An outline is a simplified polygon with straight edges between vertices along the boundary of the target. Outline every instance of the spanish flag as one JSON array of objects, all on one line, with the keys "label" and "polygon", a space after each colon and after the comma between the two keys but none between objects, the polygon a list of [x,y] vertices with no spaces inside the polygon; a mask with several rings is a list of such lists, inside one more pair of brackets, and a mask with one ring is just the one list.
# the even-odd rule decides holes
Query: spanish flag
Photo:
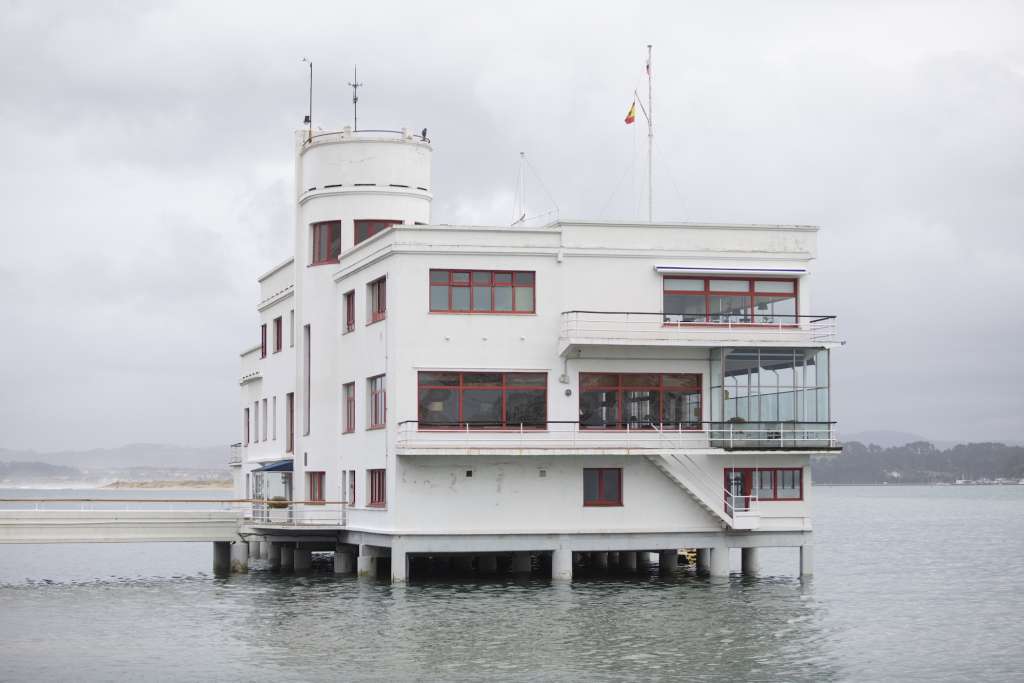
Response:
[{"label": "spanish flag", "polygon": [[635,107],[636,105],[635,100],[631,105],[624,120],[626,124],[633,124],[635,120]]}]

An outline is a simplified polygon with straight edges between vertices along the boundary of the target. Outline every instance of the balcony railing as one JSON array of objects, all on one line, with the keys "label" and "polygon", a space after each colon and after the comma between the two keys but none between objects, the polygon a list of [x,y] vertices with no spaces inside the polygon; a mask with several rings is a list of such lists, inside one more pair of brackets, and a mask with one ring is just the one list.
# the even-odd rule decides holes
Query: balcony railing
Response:
[{"label": "balcony railing", "polygon": [[717,448],[728,450],[827,450],[840,448],[832,422],[760,422],[756,423],[700,422],[664,424],[624,424],[620,426],[587,425],[574,421],[550,421],[541,424],[499,425],[488,423],[421,424],[417,421],[399,422],[396,447],[407,452],[455,449],[485,452],[518,451],[605,451],[702,449]]},{"label": "balcony railing", "polygon": [[697,344],[715,341],[744,342],[754,344],[803,344],[812,345],[838,341],[835,316],[755,314],[751,315],[715,314],[704,316],[650,312],[568,311],[562,313],[560,335],[564,352],[569,345],[582,343],[593,344],[664,345],[687,343]]},{"label": "balcony railing", "polygon": [[229,466],[240,466],[243,459],[243,451],[242,444],[240,442],[231,445],[229,454],[228,463]]}]

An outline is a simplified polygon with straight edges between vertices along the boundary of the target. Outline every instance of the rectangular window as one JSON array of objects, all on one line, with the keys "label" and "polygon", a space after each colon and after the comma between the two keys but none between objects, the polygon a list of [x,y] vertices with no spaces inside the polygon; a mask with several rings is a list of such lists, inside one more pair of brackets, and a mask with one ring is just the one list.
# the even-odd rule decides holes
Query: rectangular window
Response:
[{"label": "rectangular window", "polygon": [[386,396],[385,375],[380,375],[368,379],[368,402],[369,408],[368,413],[369,429],[381,428],[385,426],[386,420]]},{"label": "rectangular window", "polygon": [[647,428],[656,426],[673,429],[700,429],[702,425],[702,378],[700,374],[634,373],[580,373],[579,407],[580,425],[584,428]]},{"label": "rectangular window", "polygon": [[796,325],[799,319],[797,315],[797,279],[706,278],[666,276],[663,281],[664,296],[663,301],[664,320],[668,323],[703,323]]},{"label": "rectangular window", "polygon": [[294,393],[290,392],[286,394],[286,453],[294,453],[294,432],[295,422],[294,418],[295,408]]},{"label": "rectangular window", "polygon": [[253,442],[259,442],[259,401],[254,401],[253,408]]},{"label": "rectangular window", "polygon": [[341,249],[341,220],[312,223],[312,258],[311,263],[315,265],[322,264],[337,264]]},{"label": "rectangular window", "polygon": [[262,401],[262,418],[263,422],[262,439],[264,442],[268,440],[268,401],[265,397]]},{"label": "rectangular window", "polygon": [[311,344],[311,325],[305,325],[303,329],[303,434],[307,436],[310,434],[311,426]]},{"label": "rectangular window", "polygon": [[386,317],[386,277],[382,277],[368,284],[368,298],[369,312],[368,319],[370,323],[376,322],[382,320]]},{"label": "rectangular window", "polygon": [[294,341],[295,320],[294,309],[289,311],[289,348],[294,347]]},{"label": "rectangular window", "polygon": [[735,509],[742,510],[748,509],[750,500],[771,501],[803,500],[802,481],[802,468],[725,468],[725,486],[729,494],[731,504]]},{"label": "rectangular window", "polygon": [[355,293],[354,290],[344,294],[344,310],[345,320],[343,333],[348,333],[354,331],[355,327]]},{"label": "rectangular window", "polygon": [[275,395],[272,399],[272,419],[271,425],[272,436],[271,434],[272,440],[276,441],[277,437],[277,398]]},{"label": "rectangular window", "polygon": [[307,490],[306,501],[310,503],[323,503],[325,500],[325,472],[320,471],[306,472]]},{"label": "rectangular window", "polygon": [[283,347],[283,318],[279,316],[273,320],[273,328],[274,332],[273,347],[274,353],[280,352]]},{"label": "rectangular window", "polygon": [[535,313],[535,273],[531,271],[519,271],[439,270],[430,270],[429,282],[430,286],[429,299],[431,312],[491,313]]},{"label": "rectangular window", "polygon": [[398,225],[403,222],[398,220],[363,219],[354,221],[354,244],[358,244],[378,233],[394,225]]},{"label": "rectangular window", "polygon": [[356,503],[356,470],[348,470],[348,486],[346,502],[353,507]]},{"label": "rectangular window", "polygon": [[382,469],[373,469],[368,471],[368,480],[369,500],[367,504],[368,507],[384,507],[386,503],[386,470]]},{"label": "rectangular window", "polygon": [[622,506],[622,468],[584,468],[583,472],[584,496],[583,502],[584,506]]},{"label": "rectangular window", "polygon": [[243,425],[244,437],[243,442],[246,447],[250,444],[250,408],[245,408],[243,412]]},{"label": "rectangular window", "polygon": [[343,433],[353,433],[355,430],[355,383],[348,383],[343,386]]},{"label": "rectangular window", "polygon": [[421,427],[518,428],[522,426],[536,428],[546,426],[547,373],[457,372],[418,372],[418,422]]},{"label": "rectangular window", "polygon": [[261,325],[261,335],[260,358],[267,358],[267,326],[265,323]]}]

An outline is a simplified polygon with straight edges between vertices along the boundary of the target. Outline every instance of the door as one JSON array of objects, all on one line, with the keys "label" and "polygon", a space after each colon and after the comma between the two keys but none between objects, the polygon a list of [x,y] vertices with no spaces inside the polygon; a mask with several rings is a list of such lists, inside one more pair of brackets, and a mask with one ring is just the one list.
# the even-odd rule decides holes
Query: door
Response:
[{"label": "door", "polygon": [[731,514],[736,511],[744,511],[748,509],[751,483],[748,470],[730,468],[725,470],[726,508],[726,512]]}]

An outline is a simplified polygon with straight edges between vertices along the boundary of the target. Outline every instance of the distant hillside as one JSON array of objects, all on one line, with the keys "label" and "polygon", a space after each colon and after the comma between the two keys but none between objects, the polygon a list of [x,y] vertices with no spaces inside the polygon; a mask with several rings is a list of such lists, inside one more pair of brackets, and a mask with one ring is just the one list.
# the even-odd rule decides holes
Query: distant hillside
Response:
[{"label": "distant hillside", "polygon": [[919,441],[900,446],[886,448],[876,445],[866,445],[855,441],[844,443],[844,452],[836,456],[820,456],[812,459],[812,475],[814,483],[823,484],[939,483],[951,483],[958,479],[1024,479],[1024,447],[1006,445],[999,443],[979,443],[963,444],[940,450],[929,442]]},{"label": "distant hillside", "polygon": [[891,430],[868,430],[849,434],[841,433],[842,441],[857,442],[868,445],[874,444],[884,448],[901,446],[915,442],[935,442],[925,437],[914,433]]},{"label": "distant hillside", "polygon": [[133,467],[142,467],[219,469],[226,468],[229,451],[227,445],[198,448],[157,444],[131,444],[115,448],[74,451],[44,452],[0,449],[0,461],[42,463],[84,469],[103,469]]}]

